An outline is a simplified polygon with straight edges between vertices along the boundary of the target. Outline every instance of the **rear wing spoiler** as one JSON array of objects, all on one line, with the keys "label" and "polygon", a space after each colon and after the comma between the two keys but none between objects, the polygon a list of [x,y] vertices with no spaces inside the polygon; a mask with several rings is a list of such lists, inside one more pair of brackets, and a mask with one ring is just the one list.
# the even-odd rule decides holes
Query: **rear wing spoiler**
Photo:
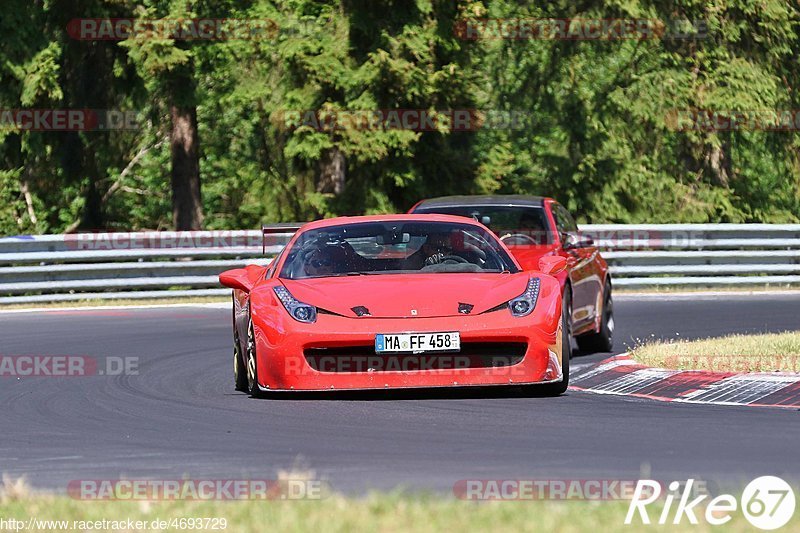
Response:
[{"label": "rear wing spoiler", "polygon": [[303,226],[303,223],[277,223],[279,224],[262,225],[261,231],[262,233],[262,255],[265,255],[266,249],[267,235],[284,234],[289,235],[289,238]]}]

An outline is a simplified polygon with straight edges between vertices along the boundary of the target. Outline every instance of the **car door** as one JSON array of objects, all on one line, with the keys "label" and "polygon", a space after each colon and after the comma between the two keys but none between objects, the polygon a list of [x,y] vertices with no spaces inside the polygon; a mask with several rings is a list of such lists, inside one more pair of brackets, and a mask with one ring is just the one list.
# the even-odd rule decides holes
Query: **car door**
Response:
[{"label": "car door", "polygon": [[568,260],[568,267],[573,296],[573,332],[577,334],[594,325],[596,314],[600,304],[600,297],[602,290],[602,277],[595,267],[595,259],[599,250],[593,245],[587,245],[581,241],[578,227],[570,213],[564,207],[557,203],[553,203],[552,210],[556,223],[561,253]]}]

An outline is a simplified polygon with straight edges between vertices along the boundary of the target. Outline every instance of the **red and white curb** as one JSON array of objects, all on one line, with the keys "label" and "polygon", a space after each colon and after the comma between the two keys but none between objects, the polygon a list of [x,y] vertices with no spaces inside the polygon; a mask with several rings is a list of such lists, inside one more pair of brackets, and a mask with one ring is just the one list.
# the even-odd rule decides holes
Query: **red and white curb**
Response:
[{"label": "red and white curb", "polygon": [[603,361],[589,370],[571,378],[571,389],[600,394],[622,395],[671,402],[726,405],[740,405],[765,407],[800,408],[800,373],[742,373],[660,369],[642,366],[624,354]]}]

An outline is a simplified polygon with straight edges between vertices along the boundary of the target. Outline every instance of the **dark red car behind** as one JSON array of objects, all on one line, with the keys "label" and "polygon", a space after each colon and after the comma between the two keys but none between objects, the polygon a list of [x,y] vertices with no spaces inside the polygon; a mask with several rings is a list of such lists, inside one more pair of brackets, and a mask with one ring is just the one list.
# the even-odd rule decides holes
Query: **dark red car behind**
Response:
[{"label": "dark red car behind", "polygon": [[586,352],[607,352],[612,350],[614,326],[611,281],[608,266],[590,237],[581,234],[575,221],[568,211],[552,198],[520,195],[500,196],[450,196],[424,200],[413,206],[409,213],[435,213],[459,215],[478,220],[500,237],[525,270],[538,270],[540,257],[559,254],[567,259],[567,269],[557,276],[562,285],[563,307],[570,316],[571,336],[575,338],[580,349]]}]

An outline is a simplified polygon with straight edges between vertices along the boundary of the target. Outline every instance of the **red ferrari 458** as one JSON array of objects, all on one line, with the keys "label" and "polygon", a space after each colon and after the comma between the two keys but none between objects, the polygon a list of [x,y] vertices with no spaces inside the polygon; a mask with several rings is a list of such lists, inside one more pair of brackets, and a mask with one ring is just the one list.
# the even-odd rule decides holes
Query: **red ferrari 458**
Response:
[{"label": "red ferrari 458", "polygon": [[585,352],[611,352],[613,345],[614,322],[611,278],[605,261],[590,236],[580,233],[577,225],[568,211],[552,198],[518,195],[499,196],[453,196],[422,200],[411,209],[411,213],[437,213],[464,216],[480,221],[499,237],[525,270],[536,270],[542,257],[559,256],[567,259],[567,269],[556,276],[562,286],[563,305],[571,319],[568,323],[568,336],[575,339],[580,349]]},{"label": "red ferrari 458", "polygon": [[564,257],[543,256],[537,270],[524,270],[498,237],[478,222],[457,216],[415,214],[335,218],[304,224],[268,267],[252,265],[220,274],[220,283],[233,289],[233,360],[236,389],[256,395],[265,391],[367,389],[504,385],[535,385],[547,394],[559,395],[568,388],[569,364],[560,283],[555,277],[567,266]]}]

